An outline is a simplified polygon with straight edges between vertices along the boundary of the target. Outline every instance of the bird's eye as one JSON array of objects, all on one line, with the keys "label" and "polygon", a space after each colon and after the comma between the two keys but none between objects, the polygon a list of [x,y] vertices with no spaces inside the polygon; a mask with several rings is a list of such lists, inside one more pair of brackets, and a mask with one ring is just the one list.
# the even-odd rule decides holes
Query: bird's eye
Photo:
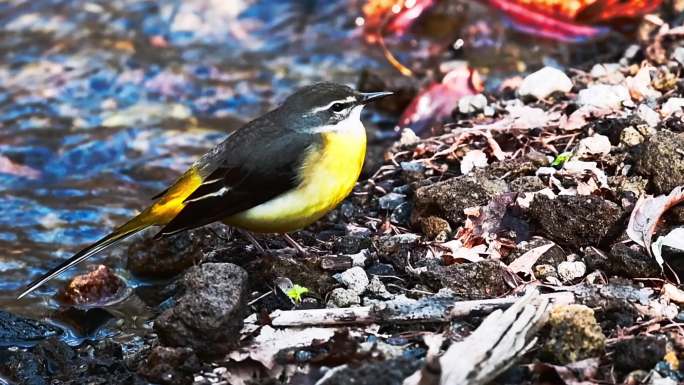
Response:
[{"label": "bird's eye", "polygon": [[340,103],[335,103],[331,106],[331,110],[335,112],[340,112],[344,110],[345,108],[344,104]]}]

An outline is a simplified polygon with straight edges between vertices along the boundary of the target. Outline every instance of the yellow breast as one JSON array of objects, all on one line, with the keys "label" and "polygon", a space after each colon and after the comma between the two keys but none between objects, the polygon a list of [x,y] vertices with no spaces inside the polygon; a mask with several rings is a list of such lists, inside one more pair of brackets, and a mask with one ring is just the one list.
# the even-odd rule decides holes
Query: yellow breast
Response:
[{"label": "yellow breast", "polygon": [[294,189],[260,205],[230,217],[223,221],[227,224],[243,228],[254,232],[273,233],[294,231],[303,228],[316,221],[338,205],[352,190],[361,172],[366,150],[366,139],[365,130],[360,120],[357,120],[343,130],[322,133],[322,145],[314,149],[306,156],[301,172],[300,184]]}]

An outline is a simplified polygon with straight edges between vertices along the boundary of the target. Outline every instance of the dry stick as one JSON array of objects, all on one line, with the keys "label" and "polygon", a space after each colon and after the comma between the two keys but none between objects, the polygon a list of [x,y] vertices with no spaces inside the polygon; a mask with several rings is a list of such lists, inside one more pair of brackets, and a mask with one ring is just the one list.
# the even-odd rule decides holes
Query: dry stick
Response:
[{"label": "dry stick", "polygon": [[[467,316],[488,314],[495,310],[506,308],[512,305],[520,297],[510,297],[495,299],[464,301],[459,301],[451,297],[428,297],[415,302],[398,304],[390,302],[382,303],[371,306],[343,308],[279,311],[275,311],[270,314],[271,325],[275,327],[358,324],[384,323],[391,322],[399,323],[422,322],[446,322],[453,319]],[[559,292],[540,295],[539,300],[548,300],[554,304],[566,304],[573,303],[575,298],[572,292]],[[258,323],[256,316],[250,316],[245,320],[245,324]]]}]

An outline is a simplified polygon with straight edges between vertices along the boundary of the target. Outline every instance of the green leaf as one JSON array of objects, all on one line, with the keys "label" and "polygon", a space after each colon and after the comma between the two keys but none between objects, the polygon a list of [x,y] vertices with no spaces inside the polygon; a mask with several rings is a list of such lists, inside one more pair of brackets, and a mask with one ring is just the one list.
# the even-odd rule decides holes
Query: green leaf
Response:
[{"label": "green leaf", "polygon": [[564,152],[560,154],[556,156],[556,157],[551,164],[551,166],[561,166],[570,159],[573,154],[571,153],[573,152]]},{"label": "green leaf", "polygon": [[302,299],[302,295],[303,295],[309,292],[309,288],[303,287],[297,284],[294,284],[292,288],[291,288],[285,293],[289,296],[288,297],[295,301],[295,303],[299,304],[300,303]]}]

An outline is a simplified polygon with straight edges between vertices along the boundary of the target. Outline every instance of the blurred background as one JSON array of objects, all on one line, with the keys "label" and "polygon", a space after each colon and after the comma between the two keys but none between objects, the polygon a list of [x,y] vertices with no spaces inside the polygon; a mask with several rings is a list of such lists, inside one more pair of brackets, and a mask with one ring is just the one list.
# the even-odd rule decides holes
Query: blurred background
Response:
[{"label": "blurred background", "polygon": [[[196,158],[242,124],[272,108],[297,87],[320,81],[336,81],[367,90],[393,90],[400,96],[381,104],[366,115],[372,143],[367,173],[382,161],[382,149],[398,136],[401,127],[410,127],[421,137],[438,131],[439,121],[448,118],[462,96],[484,92],[502,92],[520,82],[522,76],[545,65],[576,71],[589,70],[594,63],[633,60],[630,44],[644,40],[658,30],[660,17],[681,18],[682,1],[426,0],[312,0],[290,1],[214,0],[152,1],[11,0],[0,2],[0,274],[0,307],[37,317],[56,304],[38,296],[29,307],[14,302],[16,291],[49,267],[102,236],[144,206]],[[113,268],[122,265],[115,252],[96,257],[93,262],[107,260]],[[416,112],[420,95],[429,97],[429,108]]]}]

